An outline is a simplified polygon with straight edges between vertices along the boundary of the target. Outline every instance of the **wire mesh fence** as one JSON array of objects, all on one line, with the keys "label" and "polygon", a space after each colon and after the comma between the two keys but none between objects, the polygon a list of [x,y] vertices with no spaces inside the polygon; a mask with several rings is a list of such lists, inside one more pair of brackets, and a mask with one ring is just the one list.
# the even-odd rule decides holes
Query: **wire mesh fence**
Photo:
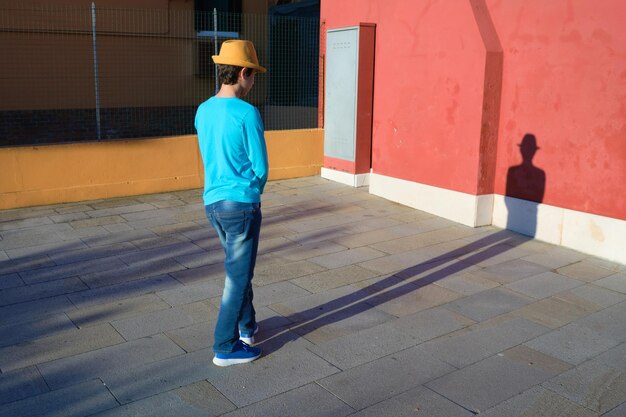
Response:
[{"label": "wire mesh fence", "polygon": [[261,64],[269,71],[257,77],[254,88],[246,99],[259,108],[267,130],[295,129],[317,127],[319,32],[319,18],[219,13],[193,10],[151,9],[120,9],[93,7],[27,6],[0,6],[0,146],[11,146],[195,134],[193,122],[197,106],[216,92],[215,66],[211,58],[226,39],[248,39],[255,43]]}]

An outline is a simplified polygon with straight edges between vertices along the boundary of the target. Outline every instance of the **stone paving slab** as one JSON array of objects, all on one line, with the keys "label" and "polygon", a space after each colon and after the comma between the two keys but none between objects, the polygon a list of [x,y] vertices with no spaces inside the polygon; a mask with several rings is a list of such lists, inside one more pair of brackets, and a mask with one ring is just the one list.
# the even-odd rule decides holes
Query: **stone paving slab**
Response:
[{"label": "stone paving slab", "polygon": [[[613,409],[626,401],[626,370],[592,360],[558,376],[541,385],[583,407],[599,413],[604,413]],[[620,354],[624,355],[623,348]]]},{"label": "stone paving slab", "polygon": [[616,272],[626,272],[626,264],[622,264],[611,261],[601,258],[589,257],[584,260],[593,265],[598,266],[611,271]]},{"label": "stone paving slab", "polygon": [[523,279],[507,285],[505,287],[513,290],[519,293],[538,299],[545,298],[559,293],[568,290],[575,288],[584,284],[583,282],[574,279],[568,278],[558,274],[550,272],[546,272],[535,276]]},{"label": "stone paving slab", "polygon": [[94,415],[94,417],[135,417],[139,416],[162,417],[209,417],[221,415],[236,408],[233,404],[229,401],[211,385],[205,381],[201,381],[183,387],[128,404],[117,407]]},{"label": "stone paving slab", "polygon": [[512,246],[512,243],[507,240],[498,245],[487,249],[483,252],[483,256],[477,257],[485,259],[479,259],[477,262],[471,261],[481,267],[487,268],[491,266],[496,266],[503,262],[521,259],[529,253],[523,249],[518,247]]},{"label": "stone paving slab", "polygon": [[145,238],[143,239],[133,240],[131,243],[139,249],[142,250],[152,249],[160,247],[173,245],[189,241],[188,238],[181,234],[169,234],[165,236],[156,232],[154,229],[153,231],[158,234],[158,236]]},{"label": "stone paving slab", "polygon": [[31,397],[4,405],[0,407],[0,415],[7,416],[70,417],[81,417],[89,415],[112,408],[118,405],[116,400],[103,383],[99,380],[93,380],[62,389],[57,390]]},{"label": "stone paving slab", "polygon": [[6,306],[34,300],[48,298],[60,295],[68,294],[88,289],[84,282],[75,277],[65,279],[18,287],[0,290],[0,306]]},{"label": "stone paving slab", "polygon": [[397,237],[404,236],[416,233],[417,231],[415,226],[408,225],[398,220],[387,217],[377,217],[369,219],[365,218],[353,223],[346,225],[341,229],[355,235],[357,234],[375,231],[380,232],[384,230],[395,231],[397,232]]},{"label": "stone paving slab", "polygon": [[441,360],[458,368],[462,368],[489,357],[546,333],[549,329],[537,324],[523,319],[510,317],[501,317],[501,318],[483,322],[449,334],[425,344],[424,349]]},{"label": "stone paving slab", "polygon": [[626,273],[618,273],[620,274],[615,274],[605,278],[600,279],[595,281],[595,285],[597,285],[607,289],[622,293],[622,294],[626,294]]},{"label": "stone paving slab", "polygon": [[449,275],[441,279],[437,279],[433,284],[453,291],[464,296],[475,294],[486,290],[498,287],[499,284],[488,279],[472,274],[471,269],[467,270],[463,270],[458,273]]},{"label": "stone paving slab", "polygon": [[115,345],[48,362],[37,366],[49,386],[53,389],[67,386],[78,381],[82,381],[100,377],[104,378],[116,372],[127,374],[135,372],[134,369],[153,362],[159,362],[185,353],[184,351],[163,335],[158,335],[124,343],[124,341]]},{"label": "stone paving slab", "polygon": [[[62,240],[58,236],[45,233],[41,233],[28,237],[31,241],[25,242],[19,247],[5,250],[6,253],[11,259],[18,260],[22,258],[37,257],[48,255],[52,258],[56,254],[58,259],[63,254],[70,253],[89,248],[83,240],[71,240],[58,242]],[[57,264],[61,263],[54,260]],[[49,243],[44,243],[49,240]],[[6,242],[6,240],[0,242]]]},{"label": "stone paving slab", "polygon": [[175,259],[182,256],[205,252],[202,248],[190,242],[177,242],[171,245],[154,247],[149,249],[145,249],[128,253],[120,256],[120,259],[125,263],[129,265],[139,265],[159,260],[171,258]]},{"label": "stone paving slab", "polygon": [[492,407],[535,385],[539,384],[553,376],[568,369],[569,365],[548,357],[541,362],[533,358],[538,354],[529,349],[521,354],[514,348],[499,355],[488,358],[482,361],[451,373],[426,384],[429,388],[469,410],[479,413]]},{"label": "stone paving slab", "polygon": [[191,285],[203,282],[211,281],[215,285],[219,285],[224,286],[221,282],[225,276],[223,263],[216,263],[216,264],[201,266],[168,273],[168,275],[174,278],[184,285]]},{"label": "stone paving slab", "polygon": [[[374,326],[393,320],[394,317],[382,311],[370,308],[363,303],[340,309],[293,326],[292,330],[315,344],[319,344],[342,336],[349,335]],[[293,319],[291,315],[288,319]]]},{"label": "stone paving slab", "polygon": [[140,279],[164,275],[170,272],[185,270],[184,266],[172,259],[166,258],[152,260],[148,259],[140,264],[135,264],[118,269],[92,273],[81,275],[80,279],[92,289],[104,287],[109,287],[116,284],[125,283]]},{"label": "stone paving slab", "polygon": [[[349,231],[340,226],[339,228],[331,226],[325,229],[315,230],[308,232],[287,235],[286,238],[300,245],[327,245],[334,240],[340,237],[347,236]],[[306,258],[311,257],[307,253]]]},{"label": "stone paving slab", "polygon": [[[275,254],[289,261],[300,261],[306,259],[325,255],[342,251],[347,248],[343,246],[332,242],[323,242],[299,243],[296,245],[292,243],[283,250],[275,252]],[[328,241],[332,239],[324,239]],[[290,242],[294,242],[292,239]]]},{"label": "stone paving slab", "polygon": [[284,264],[258,265],[256,269],[255,269],[254,284],[258,286],[262,286],[305,276],[314,273],[326,270],[326,268],[310,262],[304,261],[298,261]]},{"label": "stone paving slab", "polygon": [[590,328],[573,323],[546,334],[526,343],[530,347],[556,357],[573,364],[579,364],[619,344],[614,338],[604,336]]},{"label": "stone paving slab", "polygon": [[346,404],[316,384],[312,383],[302,387],[237,410],[224,415],[227,417],[245,417],[268,416],[289,416],[304,415],[312,417],[339,417],[353,415],[354,410]]},{"label": "stone paving slab", "polygon": [[620,417],[626,415],[626,402],[623,403],[612,410],[604,414],[603,413],[603,417]]},{"label": "stone paving slab", "polygon": [[48,216],[55,223],[66,223],[74,221],[82,220],[91,218],[84,212],[79,211],[77,212]]},{"label": "stone paving slab", "polygon": [[452,332],[470,324],[467,320],[444,309],[433,309],[406,316],[391,323],[386,323],[373,327],[314,346],[311,350],[342,370],[348,369],[401,351],[437,337]]},{"label": "stone paving slab", "polygon": [[582,318],[576,321],[577,324],[590,328],[607,337],[611,337],[618,342],[622,342],[626,341],[626,320],[621,319],[626,316],[626,301],[609,307],[601,311],[596,312],[588,316]]},{"label": "stone paving slab", "polygon": [[512,259],[514,260],[504,262],[490,266],[481,271],[481,275],[493,281],[503,284],[508,284],[512,282],[549,271],[549,268],[521,259]]},{"label": "stone paving slab", "polygon": [[4,289],[13,288],[25,285],[24,281],[22,279],[18,273],[8,274],[0,275],[0,290]]},{"label": "stone paving slab", "polygon": [[288,281],[289,282],[280,282],[256,288],[254,291],[254,305],[261,307],[270,305],[310,295],[310,292],[293,283]]},{"label": "stone paving slab", "polygon": [[217,314],[218,309],[212,308],[209,304],[202,302],[197,302],[177,307],[154,311],[139,316],[113,321],[110,324],[128,341],[154,335],[168,331],[182,328],[199,322],[206,321],[207,317]]},{"label": "stone paving slab", "polygon": [[216,322],[216,316],[212,320],[195,324],[185,327],[168,331],[165,334],[167,337],[188,353],[212,347],[213,343],[213,334]]},{"label": "stone paving slab", "polygon": [[[171,290],[161,291],[156,293],[160,298],[172,306],[178,306],[193,303],[199,301],[221,296],[223,291],[223,283],[214,281],[204,281],[206,282],[196,283]],[[255,302],[257,297],[255,292]]]},{"label": "stone paving slab", "polygon": [[171,306],[155,294],[146,295],[115,301],[111,303],[99,304],[91,306],[85,306],[65,313],[77,327],[82,328],[110,322],[136,316],[150,312],[167,309]]},{"label": "stone paving slab", "polygon": [[424,387],[420,386],[372,406],[352,415],[352,417],[378,417],[383,416],[406,417],[413,417],[422,415],[430,417],[471,417],[476,415],[470,411],[463,408],[451,401]]},{"label": "stone paving slab", "polygon": [[26,284],[34,284],[49,281],[57,280],[70,277],[83,275],[105,271],[117,270],[128,266],[122,260],[117,257],[109,257],[107,258],[93,259],[55,266],[47,267],[24,271],[19,274]]},{"label": "stone paving slab", "polygon": [[189,234],[197,232],[204,233],[208,235],[213,233],[208,224],[204,224],[201,226],[196,223],[189,221],[185,222],[167,225],[157,226],[150,229],[159,236],[162,240],[165,237],[175,237],[176,239],[180,239],[183,237],[188,240],[190,240],[190,237],[184,235]]},{"label": "stone paving slab", "polygon": [[437,264],[432,257],[420,249],[385,256],[360,263],[359,266],[368,269],[381,275],[397,273],[406,269],[430,263]]},{"label": "stone paving slab", "polygon": [[419,386],[431,380],[454,371],[452,366],[441,361],[424,352],[421,347],[417,346],[389,356],[384,357],[357,367],[349,369],[318,381],[319,384],[355,409],[360,410]]},{"label": "stone paving slab", "polygon": [[510,312],[531,303],[534,299],[502,288],[495,288],[466,297],[448,304],[447,308],[457,312],[477,321],[482,321],[506,313]]},{"label": "stone paving slab", "polygon": [[223,263],[223,252],[215,250],[212,250],[207,253],[206,251],[198,252],[186,255],[182,255],[173,257],[174,260],[187,268],[196,268],[204,266]]},{"label": "stone paving slab", "polygon": [[564,326],[590,313],[590,311],[579,305],[554,297],[550,297],[525,306],[512,312],[513,315],[525,318],[552,329],[556,329]]},{"label": "stone paving slab", "polygon": [[374,294],[367,302],[369,304],[387,313],[397,317],[401,317],[448,303],[461,297],[459,293],[435,285],[429,286],[424,286],[410,283]]},{"label": "stone paving slab", "polygon": [[154,232],[144,229],[140,229],[136,230],[124,231],[116,233],[112,233],[102,236],[97,236],[81,239],[88,246],[97,250],[105,246],[109,246],[121,243],[125,243],[157,236]]},{"label": "stone paving slab", "polygon": [[54,334],[77,329],[77,327],[67,315],[63,314],[54,314],[32,322],[11,324],[0,326],[0,347],[8,346],[28,341],[31,341]]},{"label": "stone paving slab", "polygon": [[[147,239],[158,236],[152,229],[159,227],[172,225],[177,223],[177,220],[172,217],[152,217],[139,220],[126,221],[124,224],[130,227],[129,235],[131,234],[129,241],[132,242],[136,240],[140,240]],[[132,236],[133,233],[135,236]]]},{"label": "stone paving slab", "polygon": [[[272,397],[321,379],[339,371],[337,369],[319,357],[306,350],[288,352],[282,355],[267,355],[248,365],[231,369],[222,367],[213,377],[208,379],[216,388],[238,407],[249,405]],[[262,385],[258,381],[263,381]]]},{"label": "stone paving slab", "polygon": [[71,332],[65,332],[25,343],[8,346],[0,349],[0,368],[3,372],[38,364],[61,358],[71,357],[83,353],[122,343],[124,340],[109,323],[88,328],[75,330]]},{"label": "stone paving slab", "polygon": [[27,257],[22,257],[15,259],[10,259],[4,250],[0,254],[4,253],[5,259],[0,259],[0,274],[6,275],[23,271],[45,267],[54,266],[57,264],[46,255],[39,255]]},{"label": "stone paving slab", "polygon": [[590,315],[526,343],[530,347],[573,364],[579,364],[610,349],[624,341],[626,333],[623,329],[626,324],[624,317],[625,302]]},{"label": "stone paving slab", "polygon": [[543,252],[529,255],[521,259],[531,262],[553,269],[557,269],[580,261],[587,257],[586,255],[569,249],[557,247],[550,247],[549,249]]},{"label": "stone paving slab", "polygon": [[28,323],[48,316],[75,310],[75,305],[65,296],[58,296],[49,298],[15,304],[3,307],[0,307],[0,326],[12,324]]},{"label": "stone paving slab", "polygon": [[31,397],[50,391],[49,388],[35,366],[31,366],[0,374],[0,405]]},{"label": "stone paving slab", "polygon": [[[67,218],[67,222],[75,229],[90,228],[96,226],[102,226],[117,225],[125,222],[124,218],[120,216],[109,216],[93,218],[84,213],[72,213],[73,218]],[[82,218],[78,215],[83,214]],[[69,214],[64,216],[70,216]]]},{"label": "stone paving slab", "polygon": [[107,372],[102,378],[116,398],[122,404],[128,404],[164,392],[207,379],[215,379],[221,370],[211,364],[212,351],[208,349],[184,354],[146,364],[135,366],[131,369],[118,368],[111,372]]},{"label": "stone paving slab", "polygon": [[603,364],[622,371],[626,371],[626,343],[623,343],[618,346],[603,353],[592,359],[592,362],[598,364]]},{"label": "stone paving slab", "polygon": [[[132,213],[149,211],[156,210],[154,206],[144,203],[139,204],[129,205],[122,201],[119,201],[117,207],[103,208],[98,208],[94,210],[88,212],[89,216],[94,218],[114,215],[127,214]],[[103,207],[103,205],[95,206],[96,207]]]},{"label": "stone paving slab", "polygon": [[330,269],[342,267],[377,258],[385,255],[385,253],[366,247],[351,249],[327,255],[311,258],[309,261]]},{"label": "stone paving slab", "polygon": [[151,293],[178,288],[182,286],[180,282],[168,275],[162,275],[160,276],[126,282],[121,284],[108,286],[80,292],[68,296],[72,303],[79,308],[100,304],[109,303],[117,300],[121,300]]},{"label": "stone paving slab", "polygon": [[553,417],[598,417],[599,414],[583,407],[549,390],[536,386],[484,412],[480,413],[480,416],[489,417],[528,417],[532,416]]},{"label": "stone paving slab", "polygon": [[400,228],[396,227],[387,228],[365,232],[350,233],[350,234],[333,239],[334,242],[340,245],[351,249],[371,245],[378,243],[394,240],[405,236],[406,225],[404,225]]},{"label": "stone paving slab", "polygon": [[309,292],[316,293],[321,292],[366,280],[376,277],[376,273],[355,265],[348,266],[312,274],[299,278],[293,279],[289,281],[303,288]]},{"label": "stone paving slab", "polygon": [[69,264],[73,264],[80,261],[86,261],[117,256],[136,250],[135,246],[127,242],[120,242],[109,245],[101,246],[96,248],[82,247],[79,249],[75,249],[51,254],[50,258],[54,261],[56,265]]},{"label": "stone paving slab", "polygon": [[[379,251],[389,254],[396,254],[429,246],[446,241],[445,234],[440,230],[429,230],[427,231],[423,231],[417,234],[407,236],[392,240],[388,240],[380,243],[370,244],[370,246]],[[451,227],[449,230],[453,230]]]},{"label": "stone paving slab", "polygon": [[605,289],[595,285],[585,285],[555,296],[555,297],[579,306],[591,312],[595,312],[619,303],[626,300],[626,294],[621,293]]},{"label": "stone paving slab", "polygon": [[626,292],[626,267],[490,226],[471,228],[370,195],[365,188],[356,189],[315,177],[269,182],[264,197],[264,222],[253,287],[260,330],[255,339],[264,356],[250,364],[220,369],[211,364],[214,329],[224,283],[223,251],[202,210],[201,189],[0,212],[0,301],[0,372],[0,415],[125,416],[302,416],[321,415],[466,417],[477,411],[489,417],[623,417],[626,404]]},{"label": "stone paving slab", "polygon": [[50,218],[46,217],[33,217],[31,218],[23,219],[10,222],[4,222],[0,223],[0,234],[11,230],[33,228],[38,226],[54,224]]},{"label": "stone paving slab", "polygon": [[[30,207],[28,208],[24,208],[4,210],[0,212],[0,222],[10,222],[17,221],[30,218],[39,217],[45,217],[49,215],[53,215],[58,213],[54,208],[44,207]],[[61,207],[60,205],[53,207]]]},{"label": "stone paving slab", "polygon": [[605,277],[611,275],[613,271],[595,264],[584,259],[583,261],[565,266],[556,270],[557,273],[572,278],[588,282],[593,282]]}]

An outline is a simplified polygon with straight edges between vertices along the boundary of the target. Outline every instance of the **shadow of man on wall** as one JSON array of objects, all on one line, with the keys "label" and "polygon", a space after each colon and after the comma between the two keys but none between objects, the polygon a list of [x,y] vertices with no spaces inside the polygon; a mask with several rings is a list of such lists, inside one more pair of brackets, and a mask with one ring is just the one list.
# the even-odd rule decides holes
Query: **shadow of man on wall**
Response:
[{"label": "shadow of man on wall", "polygon": [[535,135],[528,133],[523,137],[522,142],[518,145],[522,158],[521,165],[512,166],[508,169],[505,196],[505,202],[508,211],[507,228],[526,235],[535,237],[537,230],[537,213],[538,203],[542,202],[544,197],[546,181],[546,175],[544,171],[533,164],[533,158],[539,149]]}]

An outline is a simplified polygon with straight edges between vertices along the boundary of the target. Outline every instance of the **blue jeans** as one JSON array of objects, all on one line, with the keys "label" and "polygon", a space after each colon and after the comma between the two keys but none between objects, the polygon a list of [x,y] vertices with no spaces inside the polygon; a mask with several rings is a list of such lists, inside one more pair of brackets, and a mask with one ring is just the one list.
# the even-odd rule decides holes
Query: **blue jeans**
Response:
[{"label": "blue jeans", "polygon": [[217,353],[231,353],[234,345],[239,339],[239,330],[250,331],[254,329],[256,324],[254,307],[252,303],[253,299],[252,279],[256,260],[262,217],[260,203],[245,203],[226,200],[222,200],[205,207],[206,216],[216,231],[218,235],[225,253],[225,268],[226,278],[217,322],[215,330],[213,350]]}]

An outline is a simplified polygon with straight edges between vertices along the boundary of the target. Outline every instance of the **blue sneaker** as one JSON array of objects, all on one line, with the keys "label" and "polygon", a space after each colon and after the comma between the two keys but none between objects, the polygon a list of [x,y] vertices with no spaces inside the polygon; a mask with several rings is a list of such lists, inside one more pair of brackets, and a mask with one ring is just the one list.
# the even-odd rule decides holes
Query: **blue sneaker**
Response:
[{"label": "blue sneaker", "polygon": [[255,327],[253,331],[245,331],[239,330],[240,338],[240,340],[249,345],[253,345],[255,342],[254,335],[258,334],[259,328],[258,324],[255,324]]},{"label": "blue sneaker", "polygon": [[261,348],[253,347],[240,340],[238,340],[235,345],[232,352],[228,353],[216,353],[213,359],[213,363],[218,366],[223,367],[238,364],[247,363],[253,361],[261,356]]}]

